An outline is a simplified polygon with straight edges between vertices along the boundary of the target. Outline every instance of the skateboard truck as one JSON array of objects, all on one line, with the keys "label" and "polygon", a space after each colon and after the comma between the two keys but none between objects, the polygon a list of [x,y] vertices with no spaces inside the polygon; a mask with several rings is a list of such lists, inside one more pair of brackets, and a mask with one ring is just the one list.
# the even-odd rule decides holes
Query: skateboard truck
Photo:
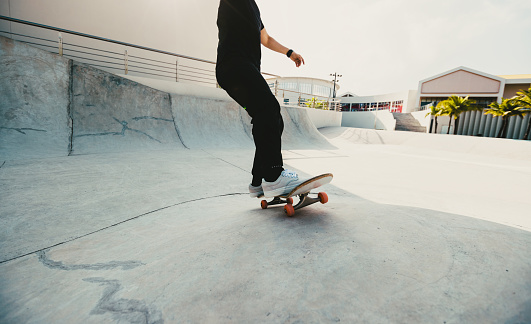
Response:
[{"label": "skateboard truck", "polygon": [[328,195],[324,192],[319,192],[316,198],[310,197],[310,193],[309,192],[298,195],[300,201],[295,205],[293,205],[293,198],[290,197],[286,199],[279,197],[275,197],[272,201],[268,202],[265,200],[261,200],[261,205],[262,209],[266,209],[270,206],[281,204],[286,204],[284,207],[284,211],[288,217],[294,216],[296,210],[318,202],[325,204],[328,202]]},{"label": "skateboard truck", "polygon": [[[310,197],[310,191],[320,186],[328,183],[332,180],[333,176],[332,174],[324,174],[319,176],[309,179],[292,190],[289,194],[275,197],[271,201],[263,200],[261,202],[261,208],[266,209],[270,206],[282,204],[285,204],[284,209],[285,214],[290,217],[295,214],[295,210],[299,209],[318,202],[325,204],[328,202],[328,195],[324,192],[319,192],[316,197]],[[295,205],[293,205],[293,200],[292,196],[298,196],[299,202]]]}]

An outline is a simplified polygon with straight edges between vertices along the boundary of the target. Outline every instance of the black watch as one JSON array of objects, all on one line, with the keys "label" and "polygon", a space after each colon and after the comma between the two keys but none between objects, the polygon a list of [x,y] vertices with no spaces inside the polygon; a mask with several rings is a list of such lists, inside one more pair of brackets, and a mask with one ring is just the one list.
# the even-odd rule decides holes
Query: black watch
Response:
[{"label": "black watch", "polygon": [[291,55],[292,55],[293,51],[292,49],[291,49],[286,53],[288,54],[286,54],[289,59]]}]

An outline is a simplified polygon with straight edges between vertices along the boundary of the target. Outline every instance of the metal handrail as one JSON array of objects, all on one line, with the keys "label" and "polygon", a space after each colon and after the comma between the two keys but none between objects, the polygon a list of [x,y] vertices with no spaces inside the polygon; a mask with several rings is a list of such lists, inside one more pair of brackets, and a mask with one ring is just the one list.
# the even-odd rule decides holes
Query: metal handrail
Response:
[{"label": "metal handrail", "polygon": [[24,20],[9,17],[0,15],[0,19],[18,23],[51,30],[79,36],[98,40],[116,44],[140,49],[149,51],[178,57],[206,63],[216,64],[216,62],[187,56],[174,53],[151,48],[134,44],[119,41],[115,40],[92,35],[78,32],[56,27],[40,24]]},{"label": "metal handrail", "polygon": [[[20,19],[0,15],[0,19],[8,21],[32,26],[46,29],[70,34],[102,41],[116,44],[144,50],[167,55],[183,58],[205,63],[216,64],[216,62],[183,55],[161,50],[151,48],[143,46],[119,41],[88,34],[78,32],[56,27],[46,25],[32,22]],[[278,75],[262,72],[262,74],[270,76],[279,77]]]}]

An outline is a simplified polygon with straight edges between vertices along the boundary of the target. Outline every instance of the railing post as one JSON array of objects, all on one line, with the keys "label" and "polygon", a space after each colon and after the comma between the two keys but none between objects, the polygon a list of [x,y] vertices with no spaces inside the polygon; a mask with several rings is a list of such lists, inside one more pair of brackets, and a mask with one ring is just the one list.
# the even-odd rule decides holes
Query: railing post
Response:
[{"label": "railing post", "polygon": [[176,82],[180,82],[178,80],[178,62],[179,64],[178,59],[176,59],[176,72],[175,70],[176,74]]},{"label": "railing post", "polygon": [[62,34],[60,33],[58,33],[59,40],[58,43],[58,54],[61,56],[63,56],[63,41]]},{"label": "railing post", "polygon": [[124,52],[124,57],[125,71],[125,75],[129,74],[128,73],[128,53],[126,49]]}]

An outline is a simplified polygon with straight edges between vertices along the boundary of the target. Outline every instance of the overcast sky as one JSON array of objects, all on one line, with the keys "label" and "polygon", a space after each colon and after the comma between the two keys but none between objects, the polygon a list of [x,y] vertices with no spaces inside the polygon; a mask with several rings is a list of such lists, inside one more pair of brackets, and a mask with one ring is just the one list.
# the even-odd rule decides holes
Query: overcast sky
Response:
[{"label": "overcast sky", "polygon": [[[531,0],[448,0],[444,1],[414,0],[256,0],[262,12],[262,19],[269,33],[283,44],[303,54],[307,65],[298,69],[284,56],[263,50],[262,71],[285,76],[302,76],[329,79],[329,74],[335,72],[342,74],[340,93],[350,91],[359,95],[381,94],[417,88],[420,80],[460,66],[465,66],[494,75],[511,74],[531,74]],[[216,17],[219,0],[0,0],[1,14],[32,21],[210,60],[215,60],[217,41]]]}]

